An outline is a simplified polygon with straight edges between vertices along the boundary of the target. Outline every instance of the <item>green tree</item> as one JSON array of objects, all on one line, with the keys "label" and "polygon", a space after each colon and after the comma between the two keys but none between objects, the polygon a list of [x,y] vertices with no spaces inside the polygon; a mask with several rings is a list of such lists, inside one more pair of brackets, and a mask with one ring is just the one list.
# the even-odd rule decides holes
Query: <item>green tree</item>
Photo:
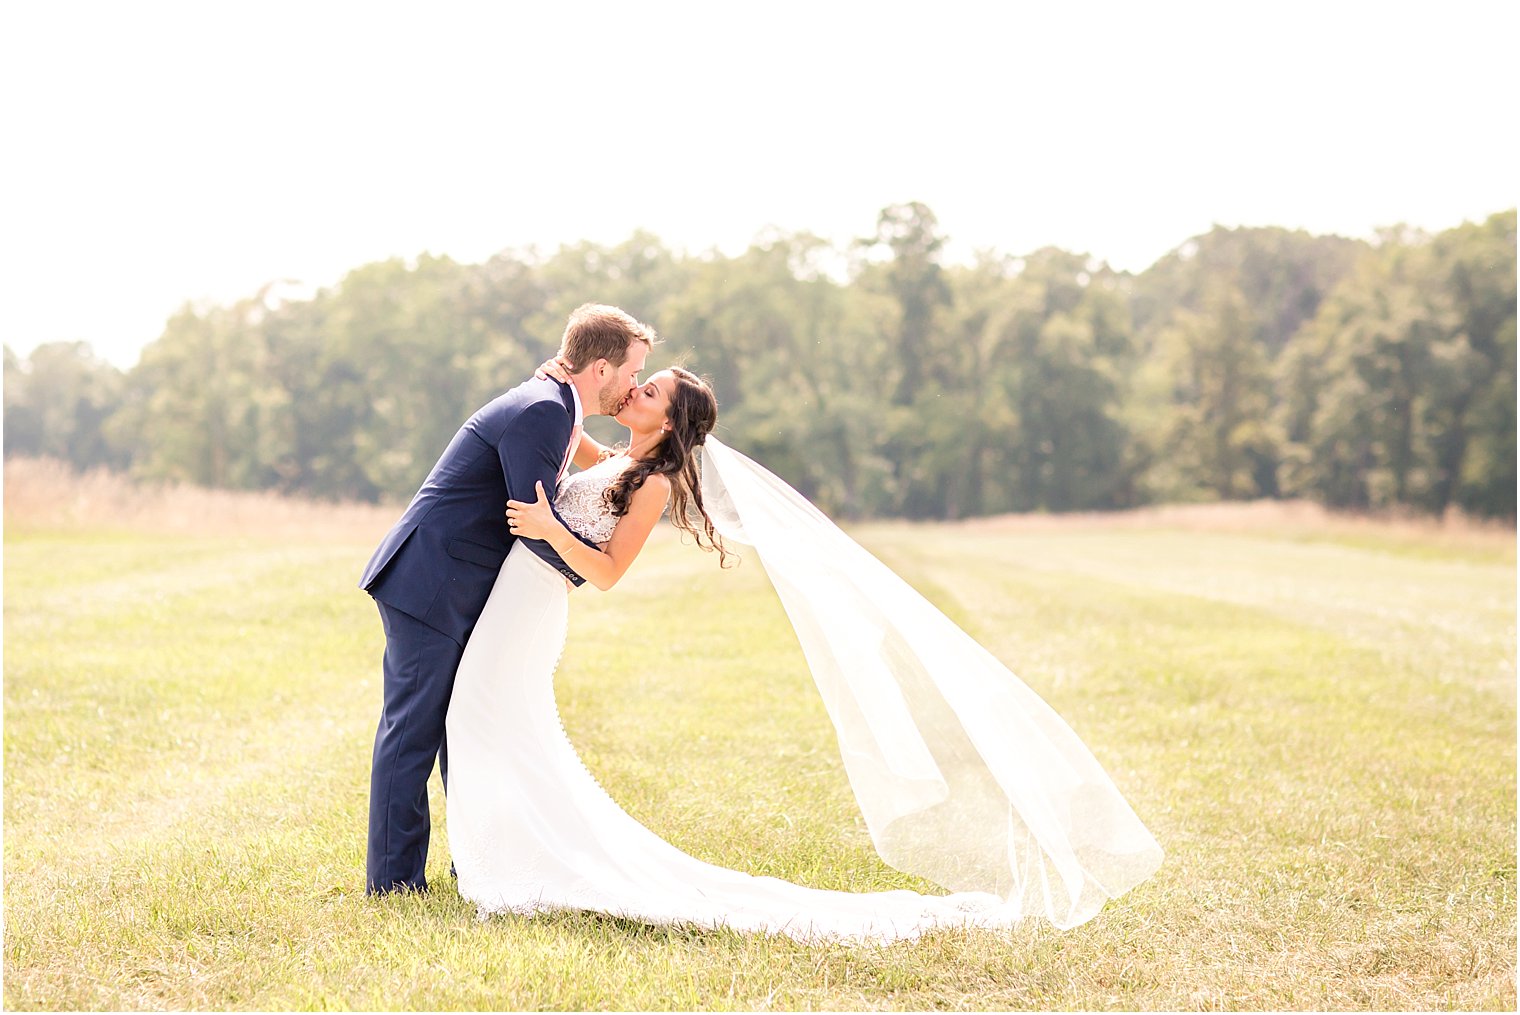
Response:
[{"label": "green tree", "polygon": [[124,374],[97,356],[85,342],[57,342],[40,345],[23,361],[7,346],[4,351],[4,453],[44,456],[59,459],[81,469],[99,466],[121,468],[130,460],[130,448],[106,434],[105,424],[122,403]]},{"label": "green tree", "polygon": [[1514,221],[1512,212],[1480,226],[1463,226],[1434,237],[1393,229],[1331,297],[1284,363],[1284,413],[1289,438],[1297,447],[1293,488],[1337,506],[1362,508],[1407,505],[1438,513],[1472,493],[1465,506],[1490,514],[1513,514],[1514,378]]},{"label": "green tree", "polygon": [[950,294],[938,259],[944,243],[934,214],[923,203],[912,203],[886,207],[879,213],[875,237],[865,242],[868,247],[885,246],[892,254],[882,273],[882,281],[897,303],[896,349],[899,369],[894,398],[898,405],[911,405],[918,396],[921,386],[929,378],[937,352],[934,341],[937,311],[949,302]]},{"label": "green tree", "polygon": [[[1096,509],[1116,506],[1132,499],[1132,479],[1124,458],[1129,436],[1121,415],[1132,353],[1127,307],[1118,276],[1086,256],[1047,247],[1013,263],[982,256],[978,273],[955,273],[958,307],[965,307],[968,330],[961,345],[972,357],[965,387],[975,393],[976,414],[960,428],[960,445],[971,447],[975,456],[962,471],[978,490],[971,501],[971,511]],[[955,477],[945,476],[953,490]]]},{"label": "green tree", "polygon": [[956,431],[954,421],[963,398],[964,360],[951,348],[941,315],[952,299],[939,259],[944,242],[932,211],[919,202],[885,207],[879,214],[875,236],[859,242],[859,249],[869,255],[882,248],[891,255],[885,262],[864,261],[858,269],[852,286],[887,299],[861,303],[876,310],[878,318],[867,326],[875,330],[891,353],[884,373],[862,372],[874,379],[883,393],[890,391],[889,403],[875,411],[882,451],[892,467],[888,513],[919,517],[936,517],[945,514],[947,489],[941,464]]},{"label": "green tree", "polygon": [[1441,512],[1452,502],[1477,515],[1514,516],[1516,491],[1516,211],[1493,215],[1482,224],[1465,224],[1436,236],[1433,246],[1441,282],[1451,301],[1456,331],[1435,350],[1437,390],[1432,398],[1431,425],[1437,431],[1433,441],[1435,476],[1430,507]]},{"label": "green tree", "polygon": [[1241,293],[1225,279],[1218,279],[1214,291],[1202,299],[1200,310],[1176,310],[1167,325],[1155,338],[1137,386],[1142,404],[1136,418],[1145,436],[1149,469],[1145,481],[1151,500],[1237,499],[1277,495],[1278,438],[1271,424],[1272,375],[1265,350],[1253,333],[1250,310]]},{"label": "green tree", "polygon": [[1132,287],[1134,324],[1142,338],[1158,334],[1178,311],[1207,312],[1221,285],[1227,283],[1235,289],[1248,309],[1251,335],[1264,349],[1269,359],[1274,361],[1303,324],[1314,317],[1322,301],[1349,272],[1368,245],[1360,241],[1271,227],[1216,228],[1190,239],[1138,275]]},{"label": "green tree", "polygon": [[665,308],[673,350],[691,368],[710,377],[720,404],[720,436],[760,458],[831,513],[849,518],[881,510],[892,469],[881,450],[881,409],[862,392],[862,380],[886,369],[889,350],[852,310],[851,294],[829,276],[823,265],[833,258],[833,249],[813,235],[772,233],[762,237],[737,259],[711,255],[696,265],[690,283]]},{"label": "green tree", "polygon": [[137,440],[141,452],[134,458],[134,470],[142,476],[226,488],[266,488],[274,484],[275,475],[259,467],[257,450],[263,417],[279,414],[283,407],[280,397],[267,398],[259,323],[266,310],[260,295],[232,305],[198,310],[188,304],[168,321],[164,334],[146,349],[129,379],[129,389],[122,410],[111,419],[110,430],[121,439]]}]

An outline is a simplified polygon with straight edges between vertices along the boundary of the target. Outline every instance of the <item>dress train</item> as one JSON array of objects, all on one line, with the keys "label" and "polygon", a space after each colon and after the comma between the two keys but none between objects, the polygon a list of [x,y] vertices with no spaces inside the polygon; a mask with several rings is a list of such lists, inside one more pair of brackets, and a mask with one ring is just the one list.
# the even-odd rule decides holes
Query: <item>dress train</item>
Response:
[{"label": "dress train", "polygon": [[980,892],[928,897],[909,891],[858,893],[816,889],[719,867],[685,854],[630,817],[604,791],[585,768],[563,728],[553,694],[553,675],[566,634],[568,595],[562,578],[519,543],[509,554],[459,667],[447,721],[449,753],[448,836],[461,894],[484,913],[592,910],[653,923],[689,923],[704,927],[784,934],[805,941],[825,939],[886,940],[910,938],[936,926],[1004,926],[1016,918],[997,896]]}]

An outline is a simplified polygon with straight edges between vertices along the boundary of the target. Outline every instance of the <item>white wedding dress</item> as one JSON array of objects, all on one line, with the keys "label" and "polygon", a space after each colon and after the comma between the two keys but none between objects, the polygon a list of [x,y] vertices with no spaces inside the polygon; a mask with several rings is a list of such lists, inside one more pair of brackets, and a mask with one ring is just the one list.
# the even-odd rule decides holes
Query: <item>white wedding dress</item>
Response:
[{"label": "white wedding dress", "polygon": [[[789,613],[838,734],[846,769],[879,852],[889,863],[957,890],[939,897],[904,891],[853,893],[810,888],[714,866],[682,852],[627,815],[596,783],[565,734],[554,698],[553,676],[566,636],[568,594],[563,578],[520,543],[509,554],[460,662],[447,719],[447,830],[460,893],[484,914],[586,909],[644,921],[782,934],[802,940],[896,940],[941,927],[1005,927],[1036,913],[1065,928],[1085,920],[1160,865],[1160,849],[1074,734],[1038,697],[927,603],[773,475],[709,437],[702,488],[709,512],[725,537],[755,545]],[[600,495],[630,460],[619,456],[565,479],[554,505],[568,525],[595,542],[606,542],[616,524]]]}]

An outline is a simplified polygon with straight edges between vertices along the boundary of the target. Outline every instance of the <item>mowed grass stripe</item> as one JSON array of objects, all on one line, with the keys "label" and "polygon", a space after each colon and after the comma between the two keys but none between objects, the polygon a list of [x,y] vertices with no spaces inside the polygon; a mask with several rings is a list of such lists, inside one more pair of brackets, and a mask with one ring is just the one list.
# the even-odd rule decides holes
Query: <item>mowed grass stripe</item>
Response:
[{"label": "mowed grass stripe", "polygon": [[[53,837],[61,849],[99,849],[102,843],[135,836],[137,826],[162,826],[168,816],[194,814],[185,801],[204,802],[224,780],[269,768],[268,756],[294,758],[315,741],[352,741],[357,729],[352,699],[368,679],[378,644],[360,620],[374,611],[363,594],[342,582],[331,551],[312,547],[306,554],[278,552],[261,568],[209,565],[223,577],[220,584],[162,599],[146,585],[138,598],[115,597],[111,610],[39,624],[7,618],[6,729],[7,785],[24,788],[6,796],[7,821],[21,812],[28,816],[15,833],[49,835],[51,815],[67,830]],[[37,611],[8,597],[8,612]],[[240,552],[227,555],[230,564],[246,559]],[[63,637],[51,633],[56,624],[68,630]]]},{"label": "mowed grass stripe", "polygon": [[350,560],[355,582],[367,554],[352,546],[237,543],[230,545],[213,541],[176,542],[162,537],[143,543],[121,538],[70,545],[58,536],[37,541],[7,540],[6,611],[7,625],[60,617],[75,618],[119,611],[123,605],[145,606],[257,584],[262,576],[276,569],[311,569]]},{"label": "mowed grass stripe", "polygon": [[[1423,663],[1445,680],[1470,683],[1514,697],[1515,588],[1513,563],[1495,560],[1441,559],[1324,542],[1204,532],[1090,532],[1033,536],[992,532],[968,525],[984,558],[1014,569],[1038,569],[1266,609],[1287,618],[1390,650],[1396,644],[1399,654],[1418,653]],[[921,558],[934,553],[942,536],[927,528],[923,540],[893,540]]]}]

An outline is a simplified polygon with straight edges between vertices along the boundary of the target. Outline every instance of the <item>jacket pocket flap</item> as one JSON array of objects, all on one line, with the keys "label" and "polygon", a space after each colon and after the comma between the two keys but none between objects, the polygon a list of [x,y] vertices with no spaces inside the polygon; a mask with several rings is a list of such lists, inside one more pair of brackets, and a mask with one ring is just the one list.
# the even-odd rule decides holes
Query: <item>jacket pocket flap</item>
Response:
[{"label": "jacket pocket flap", "polygon": [[448,541],[447,552],[452,557],[487,567],[499,568],[505,559],[505,554],[500,551],[458,538]]}]

